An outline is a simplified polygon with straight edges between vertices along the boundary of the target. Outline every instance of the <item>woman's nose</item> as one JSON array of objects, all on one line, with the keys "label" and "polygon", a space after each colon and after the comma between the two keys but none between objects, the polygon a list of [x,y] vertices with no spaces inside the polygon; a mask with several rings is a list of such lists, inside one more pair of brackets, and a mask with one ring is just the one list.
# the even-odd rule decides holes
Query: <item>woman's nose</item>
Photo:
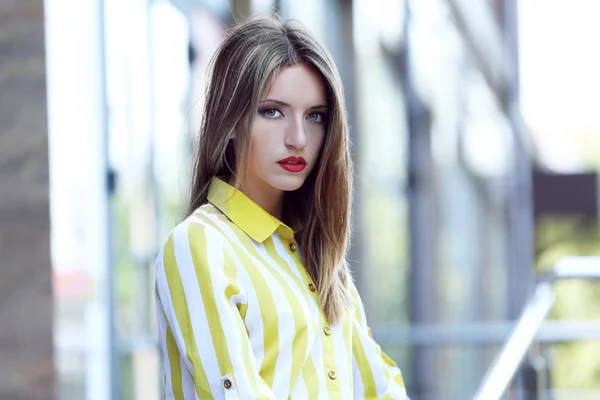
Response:
[{"label": "woman's nose", "polygon": [[305,131],[304,120],[296,121],[288,128],[288,133],[287,131],[285,141],[286,146],[291,148],[302,149],[306,146],[307,142],[307,136]]}]

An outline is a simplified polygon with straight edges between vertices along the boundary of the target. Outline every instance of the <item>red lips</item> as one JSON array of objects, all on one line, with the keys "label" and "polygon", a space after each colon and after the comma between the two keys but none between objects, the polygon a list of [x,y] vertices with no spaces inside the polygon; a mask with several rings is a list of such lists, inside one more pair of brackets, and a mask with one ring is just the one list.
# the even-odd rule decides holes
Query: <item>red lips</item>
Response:
[{"label": "red lips", "polygon": [[306,160],[302,157],[291,156],[284,159],[278,161],[278,164],[284,169],[289,172],[297,173],[300,172],[306,168]]}]

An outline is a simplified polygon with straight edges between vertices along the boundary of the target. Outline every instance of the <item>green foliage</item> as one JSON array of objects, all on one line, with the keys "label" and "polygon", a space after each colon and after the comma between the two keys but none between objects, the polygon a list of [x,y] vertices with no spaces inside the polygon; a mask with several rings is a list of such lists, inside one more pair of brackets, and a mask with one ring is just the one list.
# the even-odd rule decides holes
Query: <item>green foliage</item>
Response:
[{"label": "green foliage", "polygon": [[[569,256],[600,256],[600,232],[595,221],[585,221],[576,217],[569,218],[556,216],[543,218],[538,222],[536,232],[537,266],[538,271],[546,269],[562,257]],[[578,342],[559,344],[555,346],[552,370],[552,387],[559,389],[600,389],[600,341],[594,342]],[[600,284],[581,281],[569,281],[557,284],[556,290],[557,294],[556,304],[550,316],[555,319],[573,320],[592,319],[600,319]]]}]

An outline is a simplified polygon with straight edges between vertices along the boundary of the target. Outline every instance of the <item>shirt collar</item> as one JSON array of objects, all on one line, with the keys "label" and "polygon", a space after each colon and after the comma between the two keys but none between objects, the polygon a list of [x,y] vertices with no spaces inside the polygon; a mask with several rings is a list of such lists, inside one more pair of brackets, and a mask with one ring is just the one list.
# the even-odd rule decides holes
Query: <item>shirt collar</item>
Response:
[{"label": "shirt collar", "polygon": [[242,192],[219,178],[214,177],[211,182],[208,195],[208,201],[211,203],[230,219],[237,226],[255,241],[262,243],[274,233],[277,232],[283,239],[290,240],[294,239],[294,231],[289,227],[263,209],[249,198]]}]

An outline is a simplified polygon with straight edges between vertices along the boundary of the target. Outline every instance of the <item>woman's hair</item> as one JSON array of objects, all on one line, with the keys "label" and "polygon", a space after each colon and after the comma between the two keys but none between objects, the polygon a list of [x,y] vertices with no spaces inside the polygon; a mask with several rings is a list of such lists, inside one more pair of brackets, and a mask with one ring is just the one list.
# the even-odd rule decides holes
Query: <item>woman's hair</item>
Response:
[{"label": "woman's hair", "polygon": [[234,173],[243,176],[245,163],[250,146],[252,125],[266,87],[285,67],[301,64],[313,68],[322,78],[329,108],[325,138],[319,161],[301,188],[285,194],[283,210],[285,223],[293,227],[302,226],[297,235],[306,268],[318,289],[320,303],[330,323],[338,322],[344,310],[348,310],[352,303],[350,288],[351,277],[346,258],[347,247],[350,235],[350,222],[353,174],[345,104],[340,76],[330,54],[313,36],[297,23],[281,20],[276,17],[263,17],[250,20],[234,28],[218,49],[211,62],[211,73],[207,89],[197,149],[194,156],[190,202],[187,211],[188,216],[206,202],[211,179],[216,176],[229,180]]}]

